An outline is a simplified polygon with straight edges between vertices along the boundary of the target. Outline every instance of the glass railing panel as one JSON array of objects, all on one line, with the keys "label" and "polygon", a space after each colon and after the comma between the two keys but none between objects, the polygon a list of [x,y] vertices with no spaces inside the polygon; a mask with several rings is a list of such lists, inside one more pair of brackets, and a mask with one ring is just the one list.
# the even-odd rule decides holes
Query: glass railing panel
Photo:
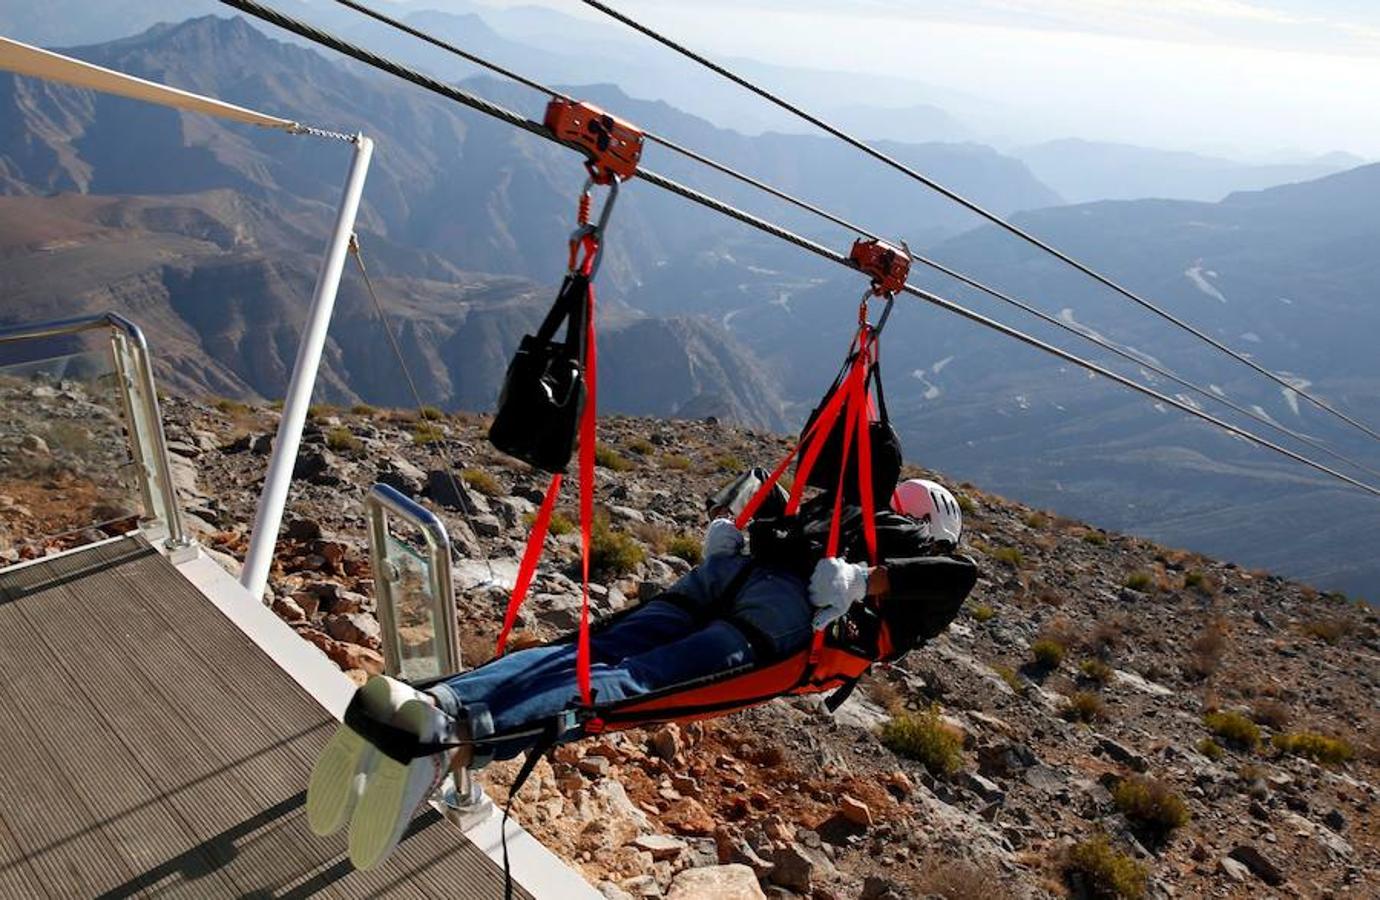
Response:
[{"label": "glass railing panel", "polygon": [[82,545],[104,537],[132,531],[150,512],[126,426],[126,407],[117,365],[108,344],[99,349],[7,363],[16,353],[0,353],[0,564]]},{"label": "glass railing panel", "polygon": [[410,681],[437,677],[445,673],[438,642],[435,616],[437,605],[432,586],[435,581],[427,558],[407,542],[390,533],[386,542],[385,575],[388,579],[397,644],[397,670],[401,677]]}]

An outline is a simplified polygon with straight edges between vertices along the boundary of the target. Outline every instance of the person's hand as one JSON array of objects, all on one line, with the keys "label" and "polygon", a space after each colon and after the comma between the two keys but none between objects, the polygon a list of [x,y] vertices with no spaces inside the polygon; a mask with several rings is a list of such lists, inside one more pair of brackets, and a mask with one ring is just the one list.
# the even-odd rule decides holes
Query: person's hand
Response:
[{"label": "person's hand", "polygon": [[863,599],[867,592],[869,573],[867,565],[849,563],[840,558],[822,558],[814,570],[809,585],[809,599],[816,611],[812,621],[816,632],[847,613],[854,603]]},{"label": "person's hand", "polygon": [[742,554],[745,544],[744,535],[736,526],[733,520],[728,518],[716,518],[707,527],[704,540],[703,555],[706,559],[711,557]]}]

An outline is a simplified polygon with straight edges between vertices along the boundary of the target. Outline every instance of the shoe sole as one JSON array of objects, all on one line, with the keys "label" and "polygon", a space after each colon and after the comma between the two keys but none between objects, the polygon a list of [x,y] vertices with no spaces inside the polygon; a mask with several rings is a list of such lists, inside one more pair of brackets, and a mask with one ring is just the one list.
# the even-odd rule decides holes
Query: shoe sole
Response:
[{"label": "shoe sole", "polygon": [[351,862],[357,869],[367,870],[381,863],[396,847],[417,811],[432,794],[444,775],[445,767],[403,764],[384,756],[370,773],[364,792],[355,809],[349,831],[349,854]]},{"label": "shoe sole", "polygon": [[360,795],[359,781],[368,775],[377,752],[364,738],[347,726],[341,725],[317,757],[312,770],[307,793],[306,810],[309,827],[318,836],[328,836],[341,830],[350,821]]}]

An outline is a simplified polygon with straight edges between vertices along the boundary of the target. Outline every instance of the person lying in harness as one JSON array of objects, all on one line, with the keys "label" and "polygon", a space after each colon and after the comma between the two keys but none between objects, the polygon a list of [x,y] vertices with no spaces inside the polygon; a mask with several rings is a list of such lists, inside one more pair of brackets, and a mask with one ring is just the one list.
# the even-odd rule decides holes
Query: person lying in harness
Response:
[{"label": "person lying in harness", "polygon": [[[961,511],[950,493],[936,483],[914,480],[897,486],[890,510],[876,511],[876,530],[883,563],[874,567],[845,558],[859,556],[861,510],[853,506],[843,514],[844,551],[840,557],[820,558],[834,503],[827,495],[807,504],[791,519],[758,513],[747,539],[730,518],[715,518],[706,529],[703,561],[662,594],[597,626],[591,637],[593,687],[596,707],[613,709],[806,655],[817,632],[857,655],[862,671],[874,660],[894,660],[941,632],[951,622],[976,580],[976,565],[955,553],[962,531]],[[349,716],[317,760],[309,784],[307,808],[311,828],[324,835],[350,824],[350,857],[359,869],[376,865],[392,851],[418,806],[429,798],[451,767],[477,767],[492,759],[507,759],[553,738],[551,723],[566,721],[561,743],[587,734],[575,689],[576,645],[569,639],[513,652],[422,689],[379,675],[358,691]],[[424,756],[390,755],[371,746],[373,723],[383,723],[441,751]],[[763,702],[771,697],[745,697],[721,706],[725,711]],[[682,718],[683,709],[659,720]]]}]

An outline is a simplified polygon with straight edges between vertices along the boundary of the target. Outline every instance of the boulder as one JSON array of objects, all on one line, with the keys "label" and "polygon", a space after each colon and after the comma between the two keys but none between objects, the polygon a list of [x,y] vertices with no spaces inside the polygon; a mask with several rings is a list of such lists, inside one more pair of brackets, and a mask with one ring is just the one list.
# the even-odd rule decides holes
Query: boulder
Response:
[{"label": "boulder", "polygon": [[667,861],[677,859],[687,848],[685,841],[673,837],[661,835],[643,835],[635,839],[631,845],[650,854],[654,861]]},{"label": "boulder", "polygon": [[330,614],[324,622],[326,632],[335,639],[377,650],[381,648],[381,630],[377,620],[370,616],[360,613]]},{"label": "boulder", "polygon": [[671,885],[667,896],[668,900],[765,900],[765,896],[752,869],[745,865],[731,864],[687,869],[678,874]]},{"label": "boulder", "polygon": [[804,848],[796,844],[792,843],[776,849],[771,860],[774,864],[771,874],[767,877],[771,883],[807,895],[811,891],[814,861]]},{"label": "boulder", "polygon": [[873,815],[867,804],[845,793],[839,799],[838,814],[849,823],[865,828],[870,828],[873,824]]},{"label": "boulder", "polygon": [[1285,877],[1282,869],[1254,846],[1249,844],[1243,844],[1235,847],[1227,856],[1232,859],[1246,866],[1251,872],[1271,886],[1278,886],[1284,883]]}]

